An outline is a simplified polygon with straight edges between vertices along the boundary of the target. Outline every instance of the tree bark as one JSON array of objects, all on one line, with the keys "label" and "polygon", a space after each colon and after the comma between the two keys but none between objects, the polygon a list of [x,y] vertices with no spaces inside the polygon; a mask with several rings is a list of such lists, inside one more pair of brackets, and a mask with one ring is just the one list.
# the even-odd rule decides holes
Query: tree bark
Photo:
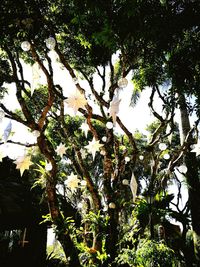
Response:
[{"label": "tree bark", "polygon": [[[197,265],[200,266],[200,229],[199,225],[200,221],[200,181],[198,173],[198,162],[195,153],[189,151],[190,147],[190,145],[194,144],[194,141],[191,135],[187,140],[187,144],[188,148],[185,155],[184,160],[187,167],[187,172],[186,176],[188,188],[189,198],[189,203],[191,212],[192,224],[194,239],[194,245],[196,260]],[[180,112],[181,118],[180,125],[181,127],[180,138],[183,144],[184,140],[185,142],[186,137],[191,129],[190,124],[185,98],[183,94],[180,94]]]}]

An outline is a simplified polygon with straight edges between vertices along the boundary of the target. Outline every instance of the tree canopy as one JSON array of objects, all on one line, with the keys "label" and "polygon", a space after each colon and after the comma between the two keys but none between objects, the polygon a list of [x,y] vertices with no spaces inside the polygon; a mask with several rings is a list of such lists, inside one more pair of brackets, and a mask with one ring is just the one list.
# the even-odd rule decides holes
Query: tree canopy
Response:
[{"label": "tree canopy", "polygon": [[[0,13],[0,62],[1,116],[3,120],[15,121],[26,126],[35,138],[32,145],[22,141],[17,142],[12,138],[11,125],[4,129],[1,146],[11,143],[19,143],[26,148],[23,156],[15,159],[16,168],[20,170],[21,175],[29,170],[36,179],[34,186],[42,185],[49,208],[50,219],[65,253],[69,266],[146,266],[150,264],[154,266],[177,266],[178,262],[189,266],[198,265],[200,257],[200,232],[199,228],[200,212],[196,207],[200,202],[199,157],[200,151],[198,131],[199,119],[199,23],[200,1],[139,0],[101,1],[62,1],[23,1],[4,1]],[[156,121],[148,128],[150,138],[138,132],[132,133],[119,117],[120,103],[126,94],[127,84],[132,86],[132,104],[136,103],[141,91],[150,91],[149,107]],[[3,99],[7,92],[15,94],[20,107],[16,110],[9,109]],[[188,186],[189,199],[181,209],[180,207],[182,185],[185,181]],[[173,180],[177,182],[178,194],[171,194],[168,189]],[[179,128],[175,120],[177,108],[180,112]],[[172,223],[173,218],[182,225],[182,231]],[[162,110],[157,110],[156,99],[162,103]],[[195,115],[194,125],[190,126],[190,115]],[[31,67],[32,75],[30,79],[27,70]],[[73,110],[73,116],[69,116],[68,109]],[[40,148],[35,156],[35,147]],[[61,81],[57,78],[63,74]],[[8,87],[14,84],[14,89]],[[119,127],[123,134],[119,133]]]}]

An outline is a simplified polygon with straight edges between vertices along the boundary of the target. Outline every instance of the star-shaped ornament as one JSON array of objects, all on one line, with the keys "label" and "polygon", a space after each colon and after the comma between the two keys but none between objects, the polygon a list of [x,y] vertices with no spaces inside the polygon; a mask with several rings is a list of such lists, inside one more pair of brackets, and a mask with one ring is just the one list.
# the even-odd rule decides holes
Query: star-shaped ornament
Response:
[{"label": "star-shaped ornament", "polygon": [[76,89],[75,93],[70,95],[65,101],[67,103],[68,107],[73,109],[74,113],[75,116],[76,114],[77,113],[79,108],[83,108],[87,105],[87,101],[84,95],[77,90]]},{"label": "star-shaped ornament", "polygon": [[67,149],[64,144],[60,143],[57,147],[56,149],[56,153],[62,158],[65,153],[66,153],[66,149]]},{"label": "star-shaped ornament", "polygon": [[77,178],[79,177],[73,173],[71,173],[69,177],[68,175],[67,181],[66,179],[65,183],[68,188],[72,190],[72,192],[76,190],[79,185],[80,181],[81,180]]},{"label": "star-shaped ornament", "polygon": [[100,151],[100,149],[103,145],[99,143],[100,141],[98,140],[97,142],[94,137],[93,137],[92,141],[89,141],[89,144],[86,146],[85,147],[88,151],[88,152],[92,154],[93,160],[94,160],[96,152],[99,151]]},{"label": "star-shaped ornament", "polygon": [[116,97],[115,95],[110,103],[110,106],[109,113],[112,118],[113,122],[114,127],[116,123],[116,118],[119,111],[119,105],[121,101],[121,99],[119,99],[118,94]]},{"label": "star-shaped ornament", "polygon": [[21,170],[20,171],[21,176],[23,175],[24,171],[29,169],[29,167],[34,163],[32,162],[31,161],[31,157],[29,156],[25,156],[27,155],[18,157],[14,163],[17,165],[16,168],[17,169]]},{"label": "star-shaped ornament", "polygon": [[200,140],[198,140],[198,143],[193,145],[193,150],[192,148],[191,152],[195,152],[197,157],[199,154],[200,156]]},{"label": "star-shaped ornament", "polygon": [[88,124],[86,123],[82,123],[80,127],[80,129],[84,132],[86,139],[88,134],[89,129],[90,129]]}]

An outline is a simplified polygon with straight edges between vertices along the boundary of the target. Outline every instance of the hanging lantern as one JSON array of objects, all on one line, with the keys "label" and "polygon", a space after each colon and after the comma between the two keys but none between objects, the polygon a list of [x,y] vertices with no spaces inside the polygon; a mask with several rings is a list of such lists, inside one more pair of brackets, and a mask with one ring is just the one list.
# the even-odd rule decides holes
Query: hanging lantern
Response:
[{"label": "hanging lantern", "polygon": [[79,202],[77,206],[77,208],[81,210],[83,207],[83,203],[81,202]]},{"label": "hanging lantern", "polygon": [[163,151],[166,150],[167,146],[165,143],[160,143],[159,145],[159,149]]},{"label": "hanging lantern", "polygon": [[30,43],[28,41],[24,41],[21,43],[21,47],[23,51],[29,51],[31,47]]},{"label": "hanging lantern", "polygon": [[46,171],[51,171],[52,169],[52,165],[49,161],[49,163],[46,163],[45,168]]},{"label": "hanging lantern", "polygon": [[123,185],[129,185],[129,181],[127,179],[123,179],[122,182]]},{"label": "hanging lantern", "polygon": [[34,137],[38,138],[40,136],[40,132],[37,130],[35,130],[31,133],[35,136]]},{"label": "hanging lantern", "polygon": [[113,123],[112,122],[108,122],[107,121],[106,126],[108,129],[112,129],[113,127]]},{"label": "hanging lantern", "polygon": [[140,155],[139,158],[141,161],[145,158],[144,157],[143,155]]},{"label": "hanging lantern", "polygon": [[167,160],[170,159],[170,155],[167,153],[163,155],[163,158]]},{"label": "hanging lantern", "polygon": [[118,82],[118,84],[119,88],[123,88],[127,87],[128,83],[128,80],[125,78],[121,78]]},{"label": "hanging lantern", "polygon": [[130,157],[126,156],[125,158],[125,162],[129,162],[130,161]]},{"label": "hanging lantern", "polygon": [[103,136],[102,139],[103,142],[106,142],[107,141],[107,137],[105,136]]},{"label": "hanging lantern", "polygon": [[46,44],[46,47],[51,50],[53,50],[55,48],[56,44],[56,42],[54,38],[53,37],[49,37],[49,38],[45,40]]},{"label": "hanging lantern", "polygon": [[110,202],[108,206],[110,209],[115,209],[116,207],[115,203],[114,202]]},{"label": "hanging lantern", "polygon": [[187,167],[184,165],[180,165],[178,168],[179,172],[184,173],[184,174],[187,173]]}]

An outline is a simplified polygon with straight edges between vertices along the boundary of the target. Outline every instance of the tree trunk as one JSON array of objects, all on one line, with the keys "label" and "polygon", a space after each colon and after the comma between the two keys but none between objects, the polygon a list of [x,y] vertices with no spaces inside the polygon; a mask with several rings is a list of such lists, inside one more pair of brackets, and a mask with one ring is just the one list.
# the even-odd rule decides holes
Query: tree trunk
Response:
[{"label": "tree trunk", "polygon": [[74,267],[74,266],[78,267],[81,266],[79,261],[78,252],[65,224],[65,222],[60,210],[59,204],[56,192],[56,181],[57,169],[57,165],[52,155],[53,155],[51,143],[46,138],[42,133],[38,138],[38,145],[41,151],[46,158],[51,162],[52,168],[52,169],[46,177],[46,190],[48,206],[52,221],[56,228],[57,237],[59,242],[60,242],[66,256],[66,258],[69,258],[69,267]]},{"label": "tree trunk", "polygon": [[[188,186],[189,200],[190,209],[191,211],[192,225],[194,236],[194,243],[195,253],[197,264],[199,267],[200,265],[200,225],[199,227],[200,219],[200,181],[198,173],[198,162],[195,153],[189,151],[191,143],[192,144],[194,144],[194,139],[193,141],[192,136],[190,136],[187,141],[188,145],[188,149],[185,155],[184,160],[188,170],[187,171],[186,177]],[[183,143],[191,128],[190,125],[188,112],[184,95],[180,95],[180,111],[181,119],[180,124],[181,128],[180,135],[181,142]]]}]

